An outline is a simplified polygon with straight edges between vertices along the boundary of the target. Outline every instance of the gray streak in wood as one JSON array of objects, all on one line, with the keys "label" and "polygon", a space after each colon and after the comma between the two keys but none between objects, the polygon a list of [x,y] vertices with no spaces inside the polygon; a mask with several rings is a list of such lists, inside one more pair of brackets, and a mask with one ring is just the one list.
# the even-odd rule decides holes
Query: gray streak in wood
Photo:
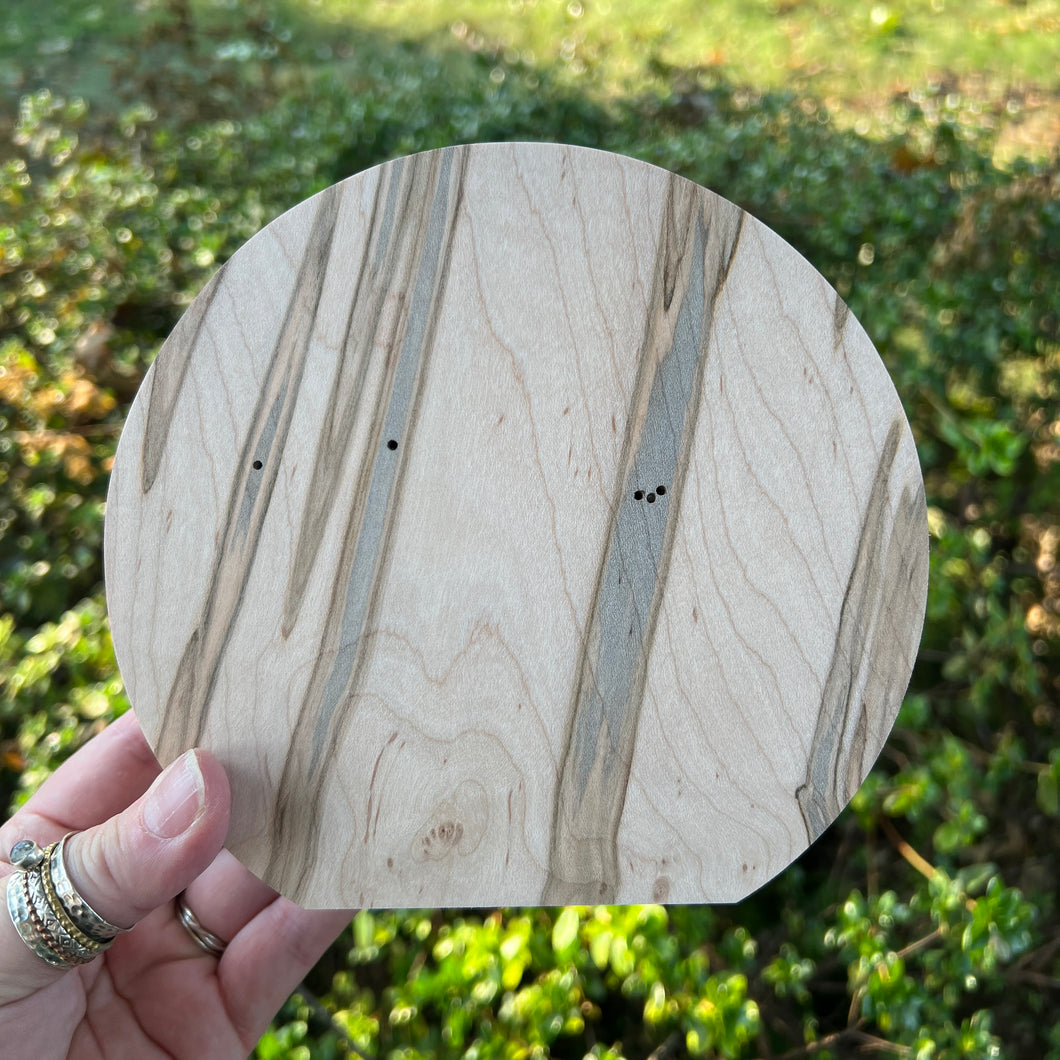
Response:
[{"label": "gray streak in wood", "polygon": [[[453,236],[462,193],[464,150],[415,157],[388,169],[384,177],[386,206],[372,215],[379,227],[369,238],[365,254],[373,256],[372,282],[359,286],[349,319],[359,318],[358,296],[364,296],[369,320],[380,321],[381,297],[408,290],[396,330],[389,335],[387,369],[372,412],[371,459],[364,463],[347,526],[316,665],[302,700],[274,803],[273,828],[280,839],[267,870],[288,880],[295,895],[316,855],[318,813],[326,779],[322,766],[353,712],[359,675],[366,654],[365,633],[371,628],[389,558],[389,544],[400,502],[407,447],[415,425],[447,276]],[[348,404],[338,421],[352,425],[361,401],[359,389],[342,391]],[[295,561],[308,576],[302,552],[315,555],[320,543],[300,537]],[[350,341],[359,344],[358,357],[365,359],[375,344],[375,334],[351,334]],[[400,440],[397,453],[384,446],[389,437]],[[323,519],[315,520],[316,533],[323,532]],[[287,623],[296,617],[297,608],[287,613]]]},{"label": "gray streak in wood", "polygon": [[141,466],[141,492],[146,495],[153,487],[165,452],[176,404],[184,384],[192,354],[222,281],[224,270],[222,265],[208,282],[178,323],[166,343],[165,369],[151,371],[151,386],[144,431]]},{"label": "gray streak in wood", "polygon": [[[871,762],[864,762],[869,736],[869,718],[894,718],[905,686],[903,660],[908,629],[878,629],[880,615],[892,615],[893,595],[904,592],[907,599],[918,600],[918,592],[908,593],[909,584],[923,585],[926,580],[926,551],[917,539],[923,528],[923,494],[904,490],[892,526],[889,514],[889,497],[894,466],[904,428],[903,420],[896,419],[889,428],[866,507],[858,547],[843,601],[834,650],[825,683],[803,784],[795,792],[809,841],[814,841],[831,823],[855,791]],[[912,629],[920,618],[908,604],[892,616],[900,628],[905,622]]]},{"label": "gray streak in wood", "polygon": [[[340,197],[338,189],[330,189],[320,195],[306,251],[274,349],[232,484],[205,601],[198,622],[189,638],[168,695],[157,747],[160,757],[167,760],[201,741],[209,701],[228,640],[240,611],[293,414],[324,283]],[[156,430],[168,432],[168,422],[158,418]],[[255,457],[264,463],[260,472],[251,466]]]},{"label": "gray streak in wood", "polygon": [[[664,219],[654,296],[642,351],[643,366],[647,368],[667,314],[675,314],[670,345],[652,371],[640,371],[627,438],[620,481],[624,483],[603,555],[587,634],[584,639],[567,740],[554,806],[548,878],[542,899],[548,904],[575,901],[591,892],[602,901],[613,901],[619,884],[617,837],[635,744],[650,654],[665,582],[702,389],[716,302],[738,246],[743,214],[719,199],[707,210],[685,182],[674,180]],[[650,503],[645,498],[662,484],[668,492]]]}]

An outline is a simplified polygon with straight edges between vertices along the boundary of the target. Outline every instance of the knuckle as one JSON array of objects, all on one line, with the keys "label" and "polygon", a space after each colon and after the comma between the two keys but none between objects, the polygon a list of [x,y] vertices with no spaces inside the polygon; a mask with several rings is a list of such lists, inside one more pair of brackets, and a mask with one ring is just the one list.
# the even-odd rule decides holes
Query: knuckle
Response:
[{"label": "knuckle", "polygon": [[84,898],[101,916],[117,924],[127,924],[140,918],[147,910],[142,909],[136,901],[136,887],[130,871],[134,861],[129,855],[127,839],[115,819],[104,825],[81,834],[76,845],[69,850],[68,869],[72,882]]}]

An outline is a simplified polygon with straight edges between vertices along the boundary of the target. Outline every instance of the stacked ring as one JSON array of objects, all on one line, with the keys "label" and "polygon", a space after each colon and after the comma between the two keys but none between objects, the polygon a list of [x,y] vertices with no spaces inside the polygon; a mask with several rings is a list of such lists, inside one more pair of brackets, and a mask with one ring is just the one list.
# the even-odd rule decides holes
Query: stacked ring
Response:
[{"label": "stacked ring", "polygon": [[82,932],[101,942],[110,942],[118,935],[131,929],[119,927],[109,922],[97,913],[80,895],[70,880],[65,867],[64,850],[65,843],[71,832],[60,840],[50,861],[51,879],[60,904],[67,912],[70,918]]},{"label": "stacked ring", "polygon": [[183,891],[176,899],[178,920],[195,943],[206,953],[219,959],[226,950],[228,944],[222,939],[204,927],[187,904]]},{"label": "stacked ring", "polygon": [[16,870],[7,879],[7,907],[14,926],[29,949],[37,956],[52,966],[64,968],[88,963],[110,946],[116,935],[124,930],[103,919],[83,900],[69,880],[63,856],[66,837],[43,850],[33,840],[23,840],[12,846],[9,860]]}]

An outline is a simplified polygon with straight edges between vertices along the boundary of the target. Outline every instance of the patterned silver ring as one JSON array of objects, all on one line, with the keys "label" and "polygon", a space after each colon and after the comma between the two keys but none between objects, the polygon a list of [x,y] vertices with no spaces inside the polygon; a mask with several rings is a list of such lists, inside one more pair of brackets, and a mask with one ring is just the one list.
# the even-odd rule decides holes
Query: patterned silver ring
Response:
[{"label": "patterned silver ring", "polygon": [[184,891],[176,899],[178,920],[191,938],[203,951],[212,956],[220,958],[227,948],[228,943],[204,927],[187,904]]},{"label": "patterned silver ring", "polygon": [[82,897],[72,883],[67,873],[64,858],[65,841],[74,833],[69,833],[57,843],[54,854],[49,860],[51,881],[61,903],[76,926],[86,935],[99,942],[108,942],[118,935],[132,929],[117,926],[109,922],[94,910]]}]

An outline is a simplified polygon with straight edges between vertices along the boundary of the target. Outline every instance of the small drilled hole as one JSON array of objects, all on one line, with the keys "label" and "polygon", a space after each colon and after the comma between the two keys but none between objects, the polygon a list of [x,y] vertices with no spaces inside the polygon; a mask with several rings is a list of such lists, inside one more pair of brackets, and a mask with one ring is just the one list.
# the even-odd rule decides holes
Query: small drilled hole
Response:
[{"label": "small drilled hole", "polygon": [[633,495],[635,500],[642,500],[644,497],[644,490],[636,490]]},{"label": "small drilled hole", "polygon": [[657,487],[656,492],[658,496],[664,496],[666,493],[666,488],[663,484]]},{"label": "small drilled hole", "polygon": [[655,492],[651,492],[647,494],[646,499],[648,503],[654,503],[656,498]]},{"label": "small drilled hole", "polygon": [[396,450],[398,447],[398,443],[395,439],[391,439],[387,441],[387,448],[392,451]]},{"label": "small drilled hole", "polygon": [[263,466],[262,460],[254,460],[252,466],[254,470],[261,470]]}]

